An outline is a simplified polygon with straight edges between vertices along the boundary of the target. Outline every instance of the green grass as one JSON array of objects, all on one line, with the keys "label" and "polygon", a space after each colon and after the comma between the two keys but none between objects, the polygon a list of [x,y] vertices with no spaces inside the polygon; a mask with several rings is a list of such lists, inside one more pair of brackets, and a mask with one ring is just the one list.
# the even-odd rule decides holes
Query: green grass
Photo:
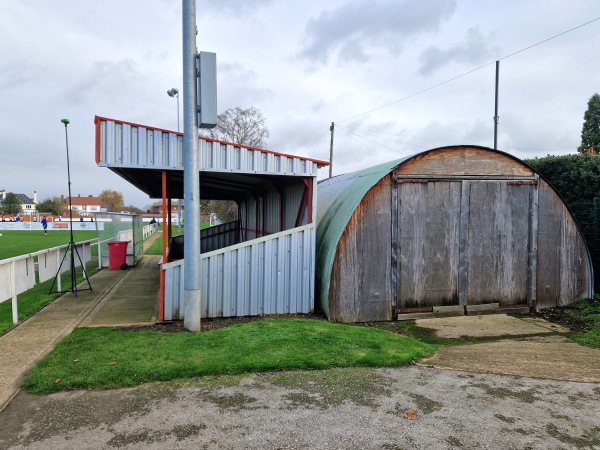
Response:
[{"label": "green grass", "polygon": [[372,328],[335,324],[324,321],[288,318],[268,318],[201,333],[168,333],[157,331],[132,331],[110,328],[79,328],[67,337],[30,372],[22,387],[34,393],[49,393],[62,390],[97,388],[117,388],[131,386],[146,382],[171,380],[209,375],[294,370],[325,369],[335,367],[399,367],[432,354],[435,348],[407,337]]},{"label": "green grass", "polygon": [[[144,254],[155,255],[162,255],[162,234],[161,237],[156,240],[147,250]],[[180,235],[184,233],[184,228],[182,227],[172,226],[172,236],[176,236]],[[201,229],[207,228],[211,225],[207,222],[201,222]]]},{"label": "green grass", "polygon": [[[50,248],[68,244],[70,240],[70,234],[68,230],[53,230],[49,228],[46,237],[41,230],[25,231],[16,230],[0,231],[0,260],[31,253]],[[75,242],[93,239],[96,238],[96,231],[74,231],[73,234]]]},{"label": "green grass", "polygon": [[597,293],[594,299],[587,299],[565,307],[555,308],[548,320],[553,320],[566,325],[575,330],[570,336],[574,341],[582,345],[595,348],[600,348],[600,297]]},{"label": "green grass", "polygon": [[[51,279],[37,285],[33,288],[22,293],[17,296],[19,322],[21,322],[60,296],[55,292],[49,295],[49,292],[54,280]],[[13,328],[12,315],[12,303],[10,299],[0,303],[0,335]],[[71,288],[70,271],[61,274],[61,287],[64,292]],[[86,264],[87,275],[90,277],[98,271],[97,265],[97,260],[93,259]],[[77,269],[76,276],[76,282],[79,283],[84,279],[80,268]],[[56,291],[57,287],[55,284],[53,291]]]}]

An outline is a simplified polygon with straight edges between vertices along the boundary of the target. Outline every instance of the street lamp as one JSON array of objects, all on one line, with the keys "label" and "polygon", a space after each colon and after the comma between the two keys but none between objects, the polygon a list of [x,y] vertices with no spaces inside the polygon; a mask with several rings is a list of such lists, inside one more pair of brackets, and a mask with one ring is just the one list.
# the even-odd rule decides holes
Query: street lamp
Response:
[{"label": "street lamp", "polygon": [[174,88],[171,89],[167,91],[167,93],[169,96],[170,97],[176,97],[177,101],[177,124],[178,122],[177,130],[179,133],[179,98],[178,93],[179,93],[178,89]]},{"label": "street lamp", "polygon": [[[178,93],[179,93],[178,89],[174,88],[171,89],[167,91],[168,96],[170,97],[176,97],[177,101],[177,119],[178,125],[177,130],[179,133],[179,98]],[[178,224],[178,228],[180,231],[181,223],[181,199],[178,199],[178,219],[177,217]]]}]

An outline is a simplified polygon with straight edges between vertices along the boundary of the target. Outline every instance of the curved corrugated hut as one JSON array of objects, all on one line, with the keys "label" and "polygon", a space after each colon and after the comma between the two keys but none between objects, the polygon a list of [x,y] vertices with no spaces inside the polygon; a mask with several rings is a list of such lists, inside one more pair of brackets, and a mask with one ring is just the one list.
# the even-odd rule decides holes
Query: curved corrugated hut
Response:
[{"label": "curved corrugated hut", "polygon": [[321,181],[318,186],[316,289],[322,310],[332,321],[351,322],[392,320],[397,313],[431,311],[433,307],[445,306],[468,307],[497,304],[499,308],[524,307],[539,309],[568,304],[593,295],[593,269],[585,241],[569,209],[550,185],[522,161],[506,153],[478,146],[454,146],[435,149],[360,171]]}]

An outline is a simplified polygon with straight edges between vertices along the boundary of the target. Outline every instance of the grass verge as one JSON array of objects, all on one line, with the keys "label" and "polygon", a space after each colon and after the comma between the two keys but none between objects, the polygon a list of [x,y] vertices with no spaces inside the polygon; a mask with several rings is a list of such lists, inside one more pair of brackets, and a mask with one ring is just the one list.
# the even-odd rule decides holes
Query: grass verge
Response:
[{"label": "grass verge", "polygon": [[548,321],[560,324],[569,328],[574,332],[568,336],[573,340],[581,345],[596,348],[600,348],[600,297],[597,293],[594,298],[584,300],[572,305],[540,311],[540,315]]},{"label": "grass verge", "polygon": [[434,347],[407,337],[372,328],[355,327],[314,320],[287,318],[269,318],[202,333],[168,333],[153,331],[130,331],[112,328],[78,328],[63,341],[31,371],[22,386],[33,393],[49,393],[62,390],[93,388],[118,388],[132,386],[145,382],[170,380],[208,375],[293,370],[325,369],[335,367],[398,367],[433,354]]},{"label": "grass verge", "polygon": [[[156,240],[146,251],[145,254],[154,255],[162,255],[162,234],[161,237]],[[173,225],[172,228],[172,236],[176,236],[180,235],[184,233],[184,228]],[[204,229],[210,227],[210,222],[201,222],[201,229]],[[160,227],[159,230],[162,231],[162,227]]]}]

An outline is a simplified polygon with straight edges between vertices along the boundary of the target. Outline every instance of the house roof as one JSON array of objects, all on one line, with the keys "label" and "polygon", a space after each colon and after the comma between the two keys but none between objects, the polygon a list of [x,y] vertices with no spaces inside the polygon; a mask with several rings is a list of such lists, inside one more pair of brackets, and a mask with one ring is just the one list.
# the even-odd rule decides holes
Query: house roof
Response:
[{"label": "house roof", "polygon": [[[88,206],[99,206],[100,204],[100,199],[97,197],[90,196],[84,197],[79,196],[77,197],[71,197],[71,204],[73,205]],[[69,197],[65,197],[63,202],[65,203],[69,203]]]}]

